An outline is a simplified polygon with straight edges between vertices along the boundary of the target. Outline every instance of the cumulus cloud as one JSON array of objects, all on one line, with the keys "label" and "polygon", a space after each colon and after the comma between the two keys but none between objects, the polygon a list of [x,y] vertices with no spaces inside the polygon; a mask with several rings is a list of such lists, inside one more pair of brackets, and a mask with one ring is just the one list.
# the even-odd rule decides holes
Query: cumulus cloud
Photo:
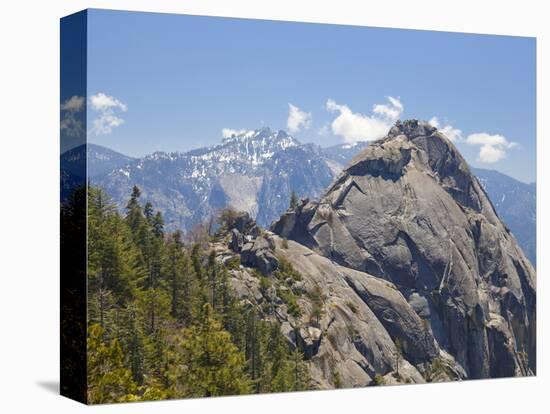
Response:
[{"label": "cumulus cloud", "polygon": [[491,134],[483,132],[479,133],[473,133],[464,138],[463,132],[459,129],[447,124],[443,125],[438,118],[434,116],[428,121],[431,125],[437,128],[454,143],[464,142],[473,146],[479,146],[479,151],[477,161],[485,163],[495,163],[505,158],[507,154],[506,150],[516,147],[518,144],[510,141],[502,135],[498,134]]},{"label": "cumulus cloud", "polygon": [[127,112],[127,105],[116,98],[101,92],[90,97],[90,106],[92,110],[98,113],[97,117],[92,122],[92,126],[91,131],[97,135],[112,133],[113,129],[123,124],[124,120],[119,115],[120,112]]},{"label": "cumulus cloud", "polygon": [[393,124],[398,120],[404,109],[402,104],[399,99],[390,96],[387,103],[383,104],[375,104],[370,115],[358,113],[354,113],[347,105],[336,103],[333,99],[328,99],[326,103],[326,108],[329,112],[338,113],[337,117],[332,121],[331,126],[332,133],[342,137],[346,142],[351,143],[364,140],[369,141],[375,140],[385,136]]},{"label": "cumulus cloud", "polygon": [[61,110],[63,111],[76,112],[81,112],[84,107],[84,97],[75,95],[65,101],[61,106]]},{"label": "cumulus cloud", "polygon": [[471,134],[466,138],[466,143],[480,147],[478,158],[478,162],[489,163],[494,163],[506,158],[506,150],[516,147],[518,143],[510,142],[505,136],[498,134],[490,134],[483,132]]},{"label": "cumulus cloud", "polygon": [[452,126],[448,124],[442,125],[437,117],[432,117],[429,121],[430,124],[436,128],[446,136],[450,140],[455,143],[463,141],[463,132],[459,129]]},{"label": "cumulus cloud", "polygon": [[60,107],[61,111],[61,117],[60,126],[61,132],[69,136],[76,137],[83,134],[83,124],[82,117],[80,114],[84,108],[85,101],[84,97],[75,95],[63,102]]},{"label": "cumulus cloud", "polygon": [[306,129],[310,127],[312,119],[312,113],[303,111],[298,107],[292,104],[293,103],[288,103],[289,109],[287,124],[287,127],[290,133],[295,133],[299,132],[302,127]]},{"label": "cumulus cloud", "polygon": [[241,129],[239,130],[228,128],[223,128],[221,132],[222,132],[222,136],[224,139],[229,138],[233,136],[246,135],[254,132],[245,129]]},{"label": "cumulus cloud", "polygon": [[403,112],[404,108],[401,102],[397,99],[390,96],[386,99],[388,99],[390,105],[384,104],[375,104],[373,107],[373,112],[379,115],[384,118],[388,119],[394,122],[398,119],[402,112]]},{"label": "cumulus cloud", "polygon": [[124,112],[127,112],[127,107],[124,103],[113,97],[100,92],[90,97],[90,101],[91,105],[94,110],[102,112],[104,111],[117,109],[117,108]]}]

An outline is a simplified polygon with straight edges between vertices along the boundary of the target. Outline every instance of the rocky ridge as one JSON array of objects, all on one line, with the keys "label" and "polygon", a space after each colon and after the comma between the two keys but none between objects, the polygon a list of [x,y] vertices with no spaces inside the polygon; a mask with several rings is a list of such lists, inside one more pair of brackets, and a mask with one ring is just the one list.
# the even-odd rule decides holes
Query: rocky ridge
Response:
[{"label": "rocky ridge", "polygon": [[[337,353],[347,350],[345,361],[356,351],[378,369],[364,371],[371,379],[374,372],[386,375],[389,369],[387,354],[381,351],[391,349],[399,342],[405,360],[424,377],[435,362],[459,378],[479,378],[528,375],[535,372],[536,362],[535,327],[535,272],[511,234],[499,219],[485,192],[460,154],[449,140],[429,124],[417,121],[397,122],[386,138],[372,144],[359,154],[340,175],[319,202],[304,200],[298,208],[288,211],[272,227],[273,233],[297,242],[285,256],[292,262],[300,250],[304,253],[293,264],[302,271],[306,280],[322,276],[318,283],[330,294],[329,286],[339,286],[337,303],[354,299],[369,330],[378,327],[377,332],[365,336],[365,341],[354,343],[352,334],[345,337],[352,342],[332,349]],[[331,311],[331,317],[345,313],[340,306]],[[355,329],[362,324],[356,321],[352,325]]]}]

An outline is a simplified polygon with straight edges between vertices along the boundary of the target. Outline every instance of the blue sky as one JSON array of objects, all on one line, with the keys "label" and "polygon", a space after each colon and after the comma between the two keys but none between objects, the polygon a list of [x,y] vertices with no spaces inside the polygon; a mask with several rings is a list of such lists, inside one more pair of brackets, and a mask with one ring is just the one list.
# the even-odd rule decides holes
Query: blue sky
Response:
[{"label": "blue sky", "polygon": [[248,130],[266,126],[276,129],[289,129],[298,140],[324,146],[361,139],[375,139],[385,127],[398,119],[416,118],[430,120],[449,133],[471,165],[500,171],[527,182],[535,180],[535,39],[528,38],[479,35],[206,17],[93,10],[88,13],[88,140],[136,157],[158,150],[180,151],[220,142],[223,129]]}]

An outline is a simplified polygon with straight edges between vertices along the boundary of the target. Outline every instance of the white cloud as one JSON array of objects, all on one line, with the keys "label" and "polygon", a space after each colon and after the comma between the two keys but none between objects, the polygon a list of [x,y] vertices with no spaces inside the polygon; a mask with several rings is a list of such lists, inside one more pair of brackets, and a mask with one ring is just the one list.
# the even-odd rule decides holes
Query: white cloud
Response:
[{"label": "white cloud", "polygon": [[396,121],[404,110],[402,103],[397,99],[390,96],[387,98],[389,101],[389,105],[385,104],[375,104],[373,107],[373,112],[391,121],[392,123]]},{"label": "white cloud", "polygon": [[128,111],[127,110],[127,106],[123,103],[117,99],[113,97],[100,92],[92,96],[91,96],[90,100],[92,108],[97,111],[103,112],[108,110],[112,110],[117,108],[124,112]]},{"label": "white cloud", "polygon": [[79,114],[84,109],[85,97],[75,95],[63,102],[60,107],[61,111],[61,117],[60,126],[61,132],[69,136],[76,137],[83,134],[83,123],[82,118]]},{"label": "white cloud", "polygon": [[222,136],[224,139],[229,138],[233,136],[237,136],[250,134],[254,132],[255,131],[251,131],[244,129],[237,130],[235,129],[227,128],[223,128],[221,132],[222,132]]},{"label": "white cloud", "polygon": [[68,99],[63,103],[61,105],[61,111],[80,112],[84,107],[84,97],[75,95]]},{"label": "white cloud", "polygon": [[287,124],[287,127],[290,133],[295,133],[299,132],[302,127],[306,129],[310,127],[312,119],[312,114],[301,110],[301,109],[291,103],[288,103],[289,109]]},{"label": "white cloud", "polygon": [[471,134],[466,138],[466,142],[470,145],[475,145],[480,146],[478,157],[478,161],[485,163],[494,163],[503,159],[506,157],[506,150],[516,147],[518,143],[510,142],[505,136],[498,134],[490,134],[484,132]]},{"label": "white cloud", "polygon": [[442,133],[450,140],[455,143],[463,141],[463,132],[459,129],[452,126],[448,124],[442,126],[438,118],[434,116],[429,121],[430,124],[436,128]]},{"label": "white cloud", "polygon": [[100,117],[93,120],[93,124],[92,131],[97,135],[104,134],[108,134],[112,133],[113,128],[115,128],[123,124],[124,120],[111,113],[102,113]]},{"label": "white cloud", "polygon": [[389,96],[387,104],[377,104],[373,106],[372,115],[367,115],[359,113],[355,113],[346,105],[336,103],[333,99],[328,99],[326,105],[327,111],[338,113],[338,116],[332,121],[331,126],[333,134],[341,136],[346,142],[351,143],[364,140],[371,141],[381,138],[386,135],[393,124],[398,120],[404,109],[402,103],[396,98]]},{"label": "white cloud", "polygon": [[97,135],[104,134],[110,134],[113,129],[123,124],[124,120],[116,114],[117,111],[126,112],[128,111],[127,105],[114,97],[100,92],[90,97],[90,104],[93,111],[98,112],[98,117],[93,120],[91,131]]}]

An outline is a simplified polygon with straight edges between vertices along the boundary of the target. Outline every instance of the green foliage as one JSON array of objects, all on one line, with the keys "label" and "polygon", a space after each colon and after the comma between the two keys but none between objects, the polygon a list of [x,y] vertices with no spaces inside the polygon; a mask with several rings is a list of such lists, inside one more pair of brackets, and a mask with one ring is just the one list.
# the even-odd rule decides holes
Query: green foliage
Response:
[{"label": "green foliage", "polygon": [[297,302],[296,297],[293,292],[289,289],[278,289],[277,294],[281,299],[287,305],[288,313],[295,317],[301,317],[302,312]]},{"label": "green foliage", "polygon": [[448,378],[448,374],[447,367],[444,361],[441,357],[435,357],[431,362],[426,371],[425,377],[428,382],[435,382],[439,380],[445,380]]},{"label": "green foliage", "polygon": [[309,298],[312,304],[312,310],[310,316],[311,322],[319,325],[320,318],[321,318],[324,312],[324,305],[325,297],[319,285],[315,285],[313,289],[308,293]]},{"label": "green foliage", "polygon": [[230,207],[225,207],[219,214],[218,219],[218,223],[221,227],[221,229],[226,231],[229,230],[235,226],[235,222],[239,215],[239,213],[234,209]]},{"label": "green foliage", "polygon": [[340,374],[339,371],[335,371],[333,375],[333,382],[336,389],[338,389],[342,388],[343,382],[342,384],[342,379]]},{"label": "green foliage", "polygon": [[372,385],[375,386],[385,385],[386,382],[383,376],[379,374],[376,374],[374,378],[373,377]]},{"label": "green foliage", "polygon": [[91,324],[88,329],[89,334],[88,339],[88,402],[92,404],[129,401],[136,399],[137,386],[133,379],[131,371],[125,367],[122,350],[116,338],[110,344],[103,341],[104,330],[99,324]]},{"label": "green foliage", "polygon": [[[141,191],[134,187],[124,215],[120,214],[104,191],[94,187],[88,187],[88,363],[89,399],[90,403],[101,403],[277,391],[287,391],[311,388],[308,366],[300,352],[291,349],[278,324],[264,320],[258,315],[258,310],[240,303],[230,288],[228,271],[239,267],[240,258],[236,256],[223,264],[219,263],[214,251],[207,251],[208,244],[201,242],[186,246],[181,232],[165,233],[162,216],[151,203],[140,204]],[[286,288],[280,294],[291,313],[298,316],[301,312],[293,292]],[[301,280],[300,276],[288,262],[283,262],[278,277],[282,280]],[[272,285],[272,280],[258,273],[261,289],[267,291]],[[234,215],[229,211],[223,215],[224,225],[231,225]]]},{"label": "green foliage", "polygon": [[283,257],[278,257],[279,264],[277,269],[274,273],[275,277],[280,280],[284,281],[289,278],[295,281],[301,281],[302,277],[300,273],[294,269],[291,263]]},{"label": "green foliage", "polygon": [[270,279],[267,277],[262,275],[260,278],[260,291],[264,294],[272,287],[272,283]]},{"label": "green foliage", "polygon": [[225,265],[228,270],[239,270],[240,268],[240,256],[237,255],[232,257],[225,262]]},{"label": "green foliage", "polygon": [[138,320],[144,331],[150,334],[155,333],[168,318],[170,310],[170,299],[168,294],[164,289],[158,288],[152,288],[137,292],[136,303],[137,314]]},{"label": "green foliage", "polygon": [[202,321],[197,325],[184,329],[178,344],[178,350],[181,355],[181,365],[176,366],[176,382],[174,388],[175,397],[185,396],[198,397],[228,395],[245,394],[251,392],[251,383],[245,369],[245,357],[231,341],[230,334],[222,328],[221,323],[214,317],[211,305],[205,304],[203,312]]}]

